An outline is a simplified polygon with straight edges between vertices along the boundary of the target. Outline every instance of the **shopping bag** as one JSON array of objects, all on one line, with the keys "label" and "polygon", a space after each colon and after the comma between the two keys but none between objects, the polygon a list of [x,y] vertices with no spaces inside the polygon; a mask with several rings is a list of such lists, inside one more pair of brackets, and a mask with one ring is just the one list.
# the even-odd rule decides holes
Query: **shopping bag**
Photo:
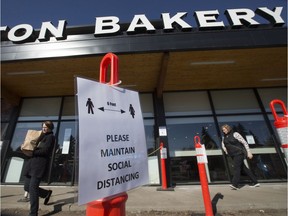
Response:
[{"label": "shopping bag", "polygon": [[31,157],[33,151],[36,146],[36,142],[39,137],[41,133],[41,131],[33,130],[28,130],[23,144],[21,146],[21,151],[26,155]]}]

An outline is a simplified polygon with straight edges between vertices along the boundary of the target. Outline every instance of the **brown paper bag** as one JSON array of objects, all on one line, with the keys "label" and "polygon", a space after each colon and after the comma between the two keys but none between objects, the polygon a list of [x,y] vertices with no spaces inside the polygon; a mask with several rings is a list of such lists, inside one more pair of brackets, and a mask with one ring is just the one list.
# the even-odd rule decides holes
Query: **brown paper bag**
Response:
[{"label": "brown paper bag", "polygon": [[21,146],[21,150],[24,154],[28,156],[32,156],[32,153],[34,149],[36,146],[36,142],[39,137],[41,133],[41,131],[33,130],[28,130],[23,144]]}]

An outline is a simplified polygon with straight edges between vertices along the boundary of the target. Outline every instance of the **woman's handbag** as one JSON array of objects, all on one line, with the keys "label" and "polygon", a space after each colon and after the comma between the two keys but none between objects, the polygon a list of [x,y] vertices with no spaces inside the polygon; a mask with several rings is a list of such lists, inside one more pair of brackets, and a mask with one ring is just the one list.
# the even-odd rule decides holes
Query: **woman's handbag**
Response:
[{"label": "woman's handbag", "polygon": [[37,139],[40,137],[41,133],[41,131],[33,130],[28,130],[23,144],[21,146],[21,151],[26,155],[31,157],[33,151],[36,146]]}]

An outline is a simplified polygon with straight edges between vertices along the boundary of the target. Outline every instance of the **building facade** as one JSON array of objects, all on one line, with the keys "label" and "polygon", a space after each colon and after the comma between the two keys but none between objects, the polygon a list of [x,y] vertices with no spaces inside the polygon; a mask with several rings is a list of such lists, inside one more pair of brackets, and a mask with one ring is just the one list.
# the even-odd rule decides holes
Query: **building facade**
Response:
[{"label": "building facade", "polygon": [[[76,75],[98,80],[100,61],[106,53],[111,52],[118,56],[120,86],[139,92],[145,128],[147,151],[149,162],[149,184],[161,184],[159,160],[159,146],[162,142],[168,151],[168,157],[166,161],[168,185],[181,184],[199,184],[199,178],[194,144],[194,136],[199,136],[207,151],[208,161],[206,172],[210,183],[229,183],[233,172],[230,158],[225,155],[221,148],[221,125],[229,124],[246,138],[254,156],[247,164],[255,174],[260,182],[287,181],[287,160],[284,156],[278,136],[273,124],[274,120],[269,104],[273,99],[280,99],[287,105],[287,20],[286,2],[272,7],[243,8],[228,8],[222,11],[216,9],[196,11],[189,16],[187,12],[178,12],[174,14],[162,13],[161,20],[151,21],[143,14],[136,14],[130,23],[119,24],[119,19],[113,16],[96,18],[95,26],[68,27],[65,20],[60,20],[57,25],[47,22],[42,23],[41,29],[35,30],[28,24],[23,24],[12,27],[1,26],[1,153],[1,183],[6,184],[23,184],[22,170],[27,159],[21,152],[20,146],[28,129],[40,129],[41,121],[52,120],[55,124],[55,133],[57,142],[45,182],[52,185],[77,185],[77,110],[74,84]],[[277,107],[280,116],[282,109]],[[165,130],[164,135],[159,132]]]}]

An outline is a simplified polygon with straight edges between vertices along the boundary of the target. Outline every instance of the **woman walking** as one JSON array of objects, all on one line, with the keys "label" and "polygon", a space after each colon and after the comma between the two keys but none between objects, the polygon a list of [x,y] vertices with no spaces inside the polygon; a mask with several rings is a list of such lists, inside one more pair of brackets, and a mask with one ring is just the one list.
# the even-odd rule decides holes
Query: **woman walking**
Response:
[{"label": "woman walking", "polygon": [[229,155],[232,158],[234,167],[234,174],[232,180],[232,184],[229,186],[234,190],[240,189],[239,188],[239,183],[240,179],[241,171],[242,170],[249,176],[252,182],[251,188],[252,187],[259,187],[260,185],[252,172],[244,163],[245,156],[247,151],[247,157],[250,159],[254,158],[253,157],[248,144],[242,136],[237,132],[233,132],[232,128],[228,125],[226,124],[221,127],[221,128],[224,135],[224,139],[222,141],[222,147],[225,153]]},{"label": "woman walking", "polygon": [[42,123],[42,132],[36,143],[36,147],[33,152],[32,157],[28,161],[24,171],[25,178],[24,189],[25,191],[29,191],[30,199],[30,212],[29,216],[38,216],[39,202],[39,197],[44,198],[44,204],[47,205],[49,201],[52,191],[43,189],[39,187],[41,181],[45,175],[47,171],[49,159],[52,153],[54,147],[55,141],[55,137],[53,133],[54,126],[51,121],[46,121]]}]

